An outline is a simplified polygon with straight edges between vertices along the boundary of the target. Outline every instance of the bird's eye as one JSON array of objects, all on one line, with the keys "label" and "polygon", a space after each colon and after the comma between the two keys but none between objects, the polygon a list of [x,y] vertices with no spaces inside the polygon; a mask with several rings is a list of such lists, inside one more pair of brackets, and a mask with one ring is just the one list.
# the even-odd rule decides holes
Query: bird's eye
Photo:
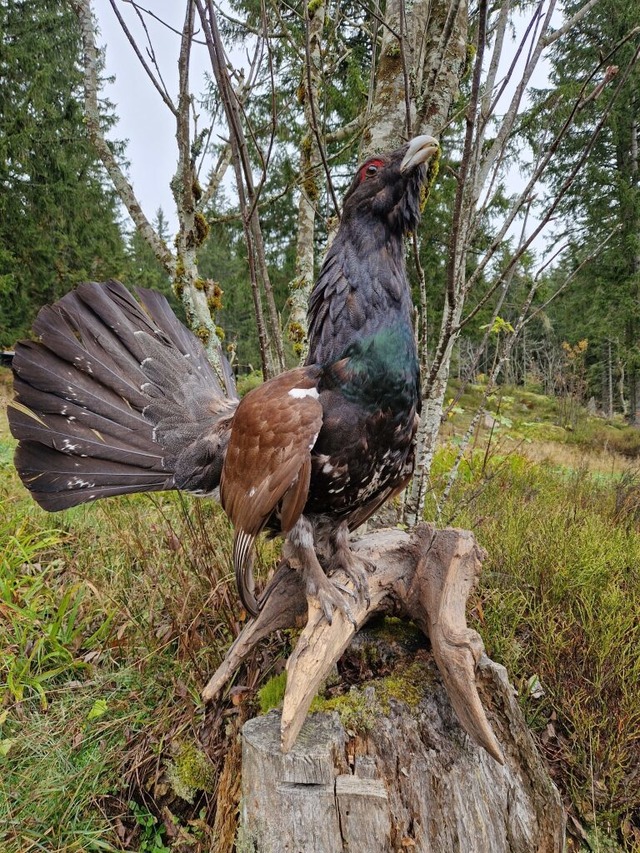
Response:
[{"label": "bird's eye", "polygon": [[375,176],[383,164],[383,160],[376,159],[367,163],[362,167],[361,174],[361,180]]}]

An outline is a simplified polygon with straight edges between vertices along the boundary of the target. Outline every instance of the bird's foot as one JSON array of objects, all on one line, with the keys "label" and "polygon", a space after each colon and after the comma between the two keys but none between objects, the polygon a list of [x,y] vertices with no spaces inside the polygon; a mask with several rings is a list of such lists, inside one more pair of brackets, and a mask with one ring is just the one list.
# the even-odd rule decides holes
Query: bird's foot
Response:
[{"label": "bird's foot", "polygon": [[346,524],[341,524],[333,533],[331,537],[331,552],[327,566],[327,573],[330,577],[341,570],[353,584],[356,598],[368,607],[370,603],[370,593],[367,575],[375,571],[375,566],[369,561],[353,553],[349,544],[349,532]]},{"label": "bird's foot", "polygon": [[328,622],[332,625],[333,615],[336,610],[343,613],[347,620],[357,627],[356,621],[347,600],[347,596],[354,597],[354,593],[346,587],[327,577],[319,563],[316,561],[307,563],[304,573],[307,599],[313,599],[317,601],[322,612]]},{"label": "bird's foot", "polygon": [[375,571],[375,567],[371,562],[358,557],[349,551],[341,550],[332,557],[327,568],[327,572],[331,580],[337,572],[343,572],[353,584],[354,591],[349,593],[368,607],[370,603],[370,597],[369,584],[367,578],[368,573]]}]

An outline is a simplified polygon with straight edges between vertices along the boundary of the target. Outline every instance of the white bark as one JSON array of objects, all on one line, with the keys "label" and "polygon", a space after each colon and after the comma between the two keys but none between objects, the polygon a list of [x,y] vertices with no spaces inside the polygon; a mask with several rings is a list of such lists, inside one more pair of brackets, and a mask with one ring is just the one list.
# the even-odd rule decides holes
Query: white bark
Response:
[{"label": "white bark", "polygon": [[304,113],[308,129],[301,140],[300,163],[300,196],[298,204],[298,220],[295,277],[290,286],[290,313],[288,329],[289,337],[299,358],[303,359],[307,350],[307,308],[311,291],[315,280],[314,250],[315,246],[315,224],[319,191],[318,176],[321,159],[319,147],[319,130],[316,126],[316,111],[322,84],[321,70],[322,64],[322,36],[325,13],[325,2],[320,2],[311,9],[307,6],[307,29],[306,72],[305,79],[300,88],[304,102]]},{"label": "white bark", "polygon": [[166,245],[159,237],[143,211],[132,187],[104,136],[101,125],[98,103],[98,63],[99,53],[96,45],[95,27],[90,0],[69,0],[78,20],[81,33],[83,49],[85,112],[88,134],[119,196],[136,226],[172,278],[175,272],[175,259]]},{"label": "white bark", "polygon": [[[221,366],[221,345],[204,288],[200,286],[197,262],[197,249],[206,236],[207,227],[202,211],[202,200],[199,207],[194,194],[196,177],[191,155],[192,140],[190,122],[191,96],[189,90],[189,67],[191,44],[193,33],[193,4],[187,3],[179,61],[179,100],[177,105],[172,103],[165,88],[155,77],[119,14],[119,19],[145,70],[162,96],[164,102],[175,118],[178,155],[178,167],[171,183],[179,222],[175,255],[157,233],[145,215],[132,187],[105,138],[101,125],[98,103],[98,51],[96,45],[94,17],[90,0],[69,0],[80,25],[83,49],[85,100],[85,114],[89,136],[119,196],[135,225],[171,278],[183,302],[191,326],[204,344],[209,358],[225,387]],[[220,162],[220,172],[211,176],[212,187],[221,179],[226,164],[223,157]]]},{"label": "white bark", "polygon": [[375,77],[375,85],[372,101],[369,106],[367,126],[363,135],[362,152],[364,157],[377,151],[392,150],[412,136],[422,133],[439,134],[447,119],[453,101],[457,94],[459,80],[466,59],[467,15],[467,0],[444,1],[416,0],[408,11],[404,0],[392,0],[386,7],[380,54]]}]

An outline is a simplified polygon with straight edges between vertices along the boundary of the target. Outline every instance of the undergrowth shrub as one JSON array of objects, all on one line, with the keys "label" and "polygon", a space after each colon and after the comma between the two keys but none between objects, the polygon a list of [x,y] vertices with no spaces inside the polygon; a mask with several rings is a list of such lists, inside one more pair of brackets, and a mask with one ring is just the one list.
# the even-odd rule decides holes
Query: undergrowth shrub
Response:
[{"label": "undergrowth shrub", "polygon": [[[455,525],[472,528],[488,553],[472,612],[490,656],[504,664],[518,687],[529,722],[538,732],[557,781],[577,806],[584,820],[592,823],[596,813],[616,827],[640,808],[640,532],[637,525],[637,476],[598,479],[583,472],[568,473],[532,463],[520,456],[486,459],[486,455],[476,454],[466,467],[466,475],[457,482],[446,509]],[[437,506],[438,478],[432,503]],[[532,683],[542,688],[531,692]]]},{"label": "undergrowth shrub", "polygon": [[617,453],[628,459],[634,460],[640,458],[640,429],[623,424],[615,424],[603,422],[593,418],[583,420],[573,434],[568,435],[567,440],[571,443],[575,443],[593,450]]}]

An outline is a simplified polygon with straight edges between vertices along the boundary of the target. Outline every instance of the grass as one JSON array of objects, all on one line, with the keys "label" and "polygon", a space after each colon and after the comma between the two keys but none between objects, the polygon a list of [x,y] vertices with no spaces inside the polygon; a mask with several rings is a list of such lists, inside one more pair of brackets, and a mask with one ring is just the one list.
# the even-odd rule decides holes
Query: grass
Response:
[{"label": "grass", "polygon": [[[237,698],[204,717],[199,697],[202,687],[242,625],[243,617],[229,583],[231,540],[227,521],[213,502],[184,502],[175,495],[115,499],[52,516],[40,511],[21,488],[11,464],[13,442],[0,421],[0,848],[8,853],[125,850],[147,851],[228,849],[235,830],[238,766],[236,735],[254,702]],[[618,425],[580,416],[573,431],[561,426],[560,404],[532,391],[511,390],[489,401],[496,422],[474,435],[446,504],[442,499],[449,469],[483,388],[470,388],[458,401],[433,467],[429,514],[443,522],[472,528],[489,555],[469,613],[493,658],[507,665],[529,722],[575,820],[591,835],[584,848],[603,851],[637,847],[640,805],[640,627],[640,478],[626,460],[595,436],[614,429],[631,448],[636,438]],[[238,676],[238,697],[249,696],[281,653],[282,637],[277,637]],[[261,565],[271,567],[277,555],[272,544],[262,546]],[[0,370],[0,389],[9,378]]]},{"label": "grass", "polygon": [[[624,485],[581,471],[565,474],[517,455],[494,458],[483,468],[479,463],[466,483],[461,483],[452,498],[454,524],[472,528],[489,553],[472,611],[476,626],[483,636],[489,656],[505,664],[518,688],[530,723],[541,736],[554,776],[589,824],[598,816],[610,826],[620,826],[640,811],[640,654],[640,537],[634,503],[625,504],[619,490],[637,491],[640,479],[628,476]],[[527,687],[535,683],[544,693],[534,697]]]}]

